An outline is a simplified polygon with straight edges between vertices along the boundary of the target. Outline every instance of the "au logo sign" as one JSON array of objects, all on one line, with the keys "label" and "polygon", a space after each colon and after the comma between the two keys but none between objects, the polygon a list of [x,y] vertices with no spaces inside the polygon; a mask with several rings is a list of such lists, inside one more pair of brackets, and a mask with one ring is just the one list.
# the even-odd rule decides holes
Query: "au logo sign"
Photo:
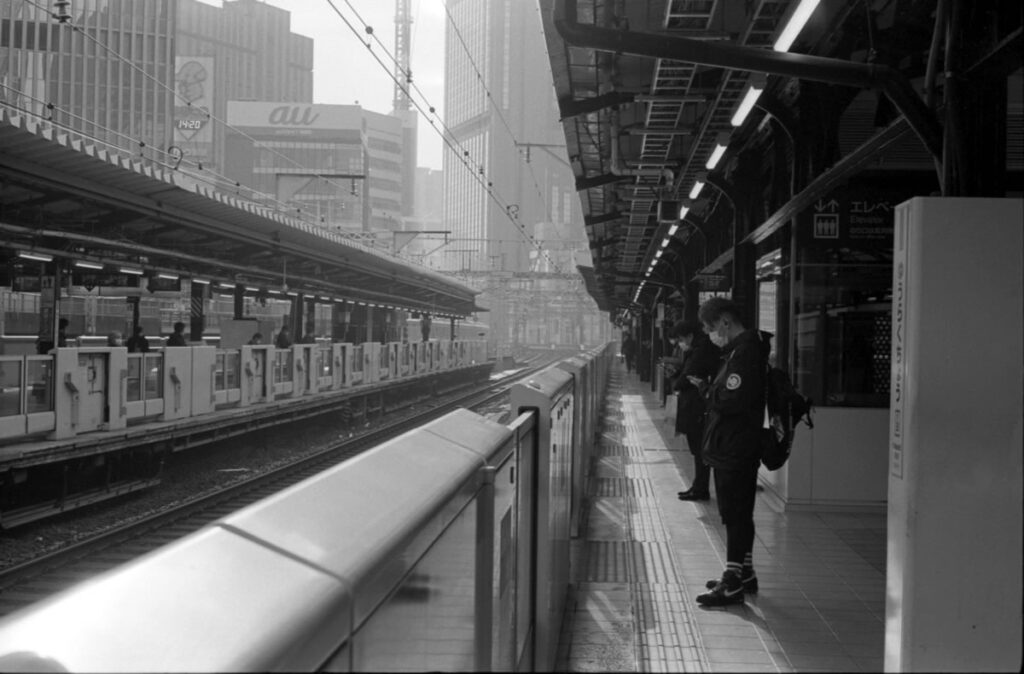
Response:
[{"label": "au logo sign", "polygon": [[814,238],[835,239],[839,239],[839,215],[835,213],[815,213],[813,221],[813,234]]}]

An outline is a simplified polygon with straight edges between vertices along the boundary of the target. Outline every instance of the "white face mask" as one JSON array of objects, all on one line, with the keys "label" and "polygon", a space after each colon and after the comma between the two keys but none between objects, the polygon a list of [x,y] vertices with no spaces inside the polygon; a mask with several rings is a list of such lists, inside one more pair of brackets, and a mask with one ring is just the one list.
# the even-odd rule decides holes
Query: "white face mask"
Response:
[{"label": "white face mask", "polygon": [[714,345],[720,348],[724,347],[729,341],[724,332],[724,326],[720,324],[718,328],[709,333],[709,338]]}]

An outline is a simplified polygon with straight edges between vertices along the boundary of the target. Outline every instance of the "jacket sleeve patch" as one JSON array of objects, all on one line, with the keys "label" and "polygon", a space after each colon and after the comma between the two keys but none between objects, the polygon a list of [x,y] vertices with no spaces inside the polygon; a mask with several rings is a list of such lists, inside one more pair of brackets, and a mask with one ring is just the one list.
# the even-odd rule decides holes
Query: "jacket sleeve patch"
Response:
[{"label": "jacket sleeve patch", "polygon": [[729,375],[725,382],[725,386],[727,390],[736,390],[741,386],[742,380],[739,374],[734,373]]}]

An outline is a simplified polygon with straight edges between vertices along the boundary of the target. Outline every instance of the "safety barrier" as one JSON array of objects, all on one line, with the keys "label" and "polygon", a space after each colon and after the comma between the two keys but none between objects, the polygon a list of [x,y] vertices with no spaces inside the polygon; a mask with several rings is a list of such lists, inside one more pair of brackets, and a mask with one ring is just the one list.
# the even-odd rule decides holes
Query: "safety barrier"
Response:
[{"label": "safety barrier", "polygon": [[[312,344],[298,344],[283,350],[270,345],[244,345],[238,349],[220,349],[210,346],[174,347],[129,354],[124,347],[91,346],[56,349],[52,355],[0,355],[0,440],[9,441],[30,436],[66,439],[90,432],[114,430],[141,423],[182,419],[207,414],[222,409],[263,404],[286,398],[294,398],[481,363],[486,344],[456,342],[446,347],[469,355],[458,362],[435,368],[432,353],[442,353],[439,343],[397,344],[366,343],[357,345],[321,340]],[[419,354],[418,367],[401,367],[408,353]]]},{"label": "safety barrier", "polygon": [[461,409],[223,519],[190,536],[0,622],[0,661],[6,668],[60,667],[67,671],[471,671],[552,670],[568,588],[571,513],[580,491],[581,460],[594,438],[612,350],[603,347],[541,372],[511,392],[515,420],[506,427]]}]

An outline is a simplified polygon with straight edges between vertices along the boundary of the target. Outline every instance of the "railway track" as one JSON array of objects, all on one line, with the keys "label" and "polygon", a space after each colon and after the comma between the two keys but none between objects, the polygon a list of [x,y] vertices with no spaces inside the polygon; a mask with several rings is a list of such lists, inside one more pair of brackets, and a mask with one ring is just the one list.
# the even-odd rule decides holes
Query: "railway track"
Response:
[{"label": "railway track", "polygon": [[4,616],[186,536],[219,519],[357,455],[407,431],[423,425],[459,407],[466,407],[487,415],[487,409],[494,410],[512,385],[555,362],[547,360],[444,401],[439,405],[345,440],[320,451],[163,511],[106,531],[39,557],[0,571],[0,617]]}]

